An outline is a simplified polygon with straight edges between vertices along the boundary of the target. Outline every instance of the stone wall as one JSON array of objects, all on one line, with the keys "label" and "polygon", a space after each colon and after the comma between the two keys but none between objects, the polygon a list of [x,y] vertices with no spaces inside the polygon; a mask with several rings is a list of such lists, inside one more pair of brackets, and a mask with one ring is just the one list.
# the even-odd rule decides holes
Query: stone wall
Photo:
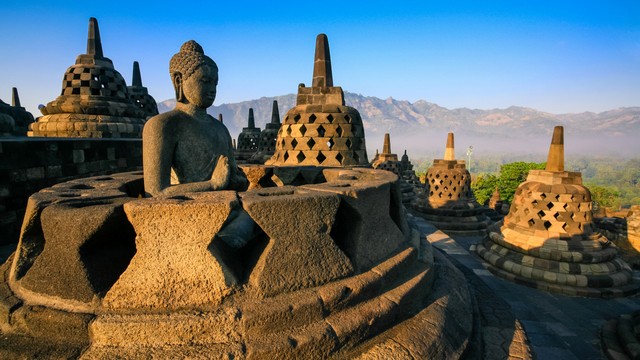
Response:
[{"label": "stone wall", "polygon": [[640,205],[636,205],[625,211],[619,211],[614,214],[606,210],[606,217],[598,217],[594,218],[594,222],[600,231],[619,248],[623,259],[636,268],[640,268]]},{"label": "stone wall", "polygon": [[76,139],[10,138],[0,140],[0,244],[7,244],[17,242],[28,197],[39,190],[57,183],[72,179],[142,169],[142,143],[140,139]]}]

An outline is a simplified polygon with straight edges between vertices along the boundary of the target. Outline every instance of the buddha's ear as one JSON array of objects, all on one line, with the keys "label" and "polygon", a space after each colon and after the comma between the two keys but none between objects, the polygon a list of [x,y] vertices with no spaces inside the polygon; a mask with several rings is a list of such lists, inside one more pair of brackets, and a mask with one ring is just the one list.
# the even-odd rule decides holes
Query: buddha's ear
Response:
[{"label": "buddha's ear", "polygon": [[178,72],[174,72],[173,74],[172,72],[172,81],[174,86],[175,92],[176,101],[178,102],[182,102],[184,98],[183,89],[183,83],[182,74]]}]

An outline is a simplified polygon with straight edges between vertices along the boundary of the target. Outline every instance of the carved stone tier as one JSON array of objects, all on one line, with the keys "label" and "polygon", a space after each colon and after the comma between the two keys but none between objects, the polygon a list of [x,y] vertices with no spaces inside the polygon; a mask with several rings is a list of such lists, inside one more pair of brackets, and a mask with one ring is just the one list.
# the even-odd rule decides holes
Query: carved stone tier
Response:
[{"label": "carved stone tier", "polygon": [[120,73],[116,71],[111,60],[103,56],[98,24],[96,18],[91,18],[89,24],[89,33],[87,45],[87,53],[77,56],[76,64],[68,68],[63,79],[61,95],[41,109],[43,116],[38,118],[36,123],[31,124],[28,136],[43,137],[80,137],[95,138],[140,137],[146,116],[144,112],[133,104],[130,99],[126,83]]},{"label": "carved stone tier", "polygon": [[508,214],[503,221],[496,223],[489,228],[489,235],[477,247],[478,254],[490,264],[489,268],[493,273],[513,281],[544,290],[576,296],[609,297],[627,296],[638,292],[640,283],[633,281],[633,271],[618,255],[617,247],[593,228],[592,203],[589,190],[583,186],[580,173],[564,171],[562,128],[556,126],[546,170],[531,170],[526,181],[520,185],[516,191]]},{"label": "carved stone tier", "polygon": [[[243,166],[253,188],[245,192],[223,191],[143,198],[143,180],[140,172],[76,180],[41,190],[30,198],[19,245],[14,256],[0,268],[0,332],[3,337],[0,349],[8,357],[34,356],[94,359],[113,358],[207,358],[224,356],[238,359],[262,357],[281,358],[372,357],[457,358],[462,355],[472,334],[473,302],[462,274],[407,225],[395,174],[364,168],[277,167]],[[254,240],[240,250],[229,249],[216,235],[241,206],[258,226]]]},{"label": "carved stone tier", "polygon": [[601,332],[601,338],[603,350],[608,359],[615,360],[637,359],[640,358],[640,311],[636,311],[630,314],[624,315],[609,321],[603,325]]}]

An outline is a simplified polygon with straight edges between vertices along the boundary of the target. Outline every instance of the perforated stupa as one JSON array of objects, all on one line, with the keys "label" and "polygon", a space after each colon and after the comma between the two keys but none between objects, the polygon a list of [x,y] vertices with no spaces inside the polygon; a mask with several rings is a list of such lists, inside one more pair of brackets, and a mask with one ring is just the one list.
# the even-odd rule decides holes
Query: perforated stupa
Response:
[{"label": "perforated stupa", "polygon": [[143,111],[132,103],[125,81],[119,72],[115,70],[112,61],[104,56],[99,32],[98,21],[92,17],[89,21],[89,28],[86,54],[82,54],[77,57],[76,63],[67,69],[63,79],[61,95],[41,109],[43,116],[38,118],[36,123],[30,125],[28,136],[43,137],[88,137],[97,138],[140,137],[146,116]]},{"label": "perforated stupa", "polygon": [[489,235],[477,248],[478,254],[490,264],[489,269],[497,275],[519,283],[545,290],[569,295],[603,297],[625,296],[637,292],[639,284],[633,282],[631,269],[618,255],[617,247],[593,228],[592,201],[590,191],[582,185],[581,173],[564,171],[564,150],[563,127],[557,126],[554,131],[545,170],[531,170],[526,180],[517,189],[508,215],[504,219],[489,228]]},{"label": "perforated stupa", "polygon": [[237,161],[243,162],[247,160],[257,152],[260,140],[261,130],[255,126],[255,121],[253,108],[249,109],[247,128],[246,126],[238,136],[237,146],[235,154]]},{"label": "perforated stupa", "polygon": [[364,132],[361,116],[356,109],[345,105],[342,87],[333,86],[332,69],[328,42],[326,34],[319,34],[316,40],[315,58],[312,87],[305,87],[303,83],[298,87],[297,106],[288,111],[284,118],[283,123],[279,131],[274,156],[265,164],[270,165],[295,165],[340,166],[368,165]]}]

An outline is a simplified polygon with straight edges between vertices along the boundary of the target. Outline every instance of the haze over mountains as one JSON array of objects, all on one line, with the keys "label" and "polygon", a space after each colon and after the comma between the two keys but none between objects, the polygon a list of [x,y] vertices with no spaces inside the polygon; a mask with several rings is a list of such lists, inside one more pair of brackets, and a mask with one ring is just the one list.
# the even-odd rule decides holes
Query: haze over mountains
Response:
[{"label": "haze over mountains", "polygon": [[[381,149],[384,132],[391,133],[392,151],[400,155],[406,149],[411,157],[445,150],[446,132],[455,131],[457,156],[463,158],[468,146],[474,146],[474,154],[492,154],[504,152],[528,154],[543,154],[547,152],[553,127],[557,125],[565,125],[565,149],[568,154],[640,156],[640,107],[621,108],[599,113],[588,112],[564,114],[552,114],[528,108],[514,106],[504,109],[485,110],[462,108],[450,109],[422,100],[413,103],[391,98],[383,99],[345,92],[345,103],[359,110],[365,127],[368,152],[372,156],[376,149]],[[295,94],[281,95],[248,101],[213,106],[207,111],[215,117],[222,113],[225,124],[234,138],[246,127],[249,107],[254,109],[256,126],[262,128],[271,118],[272,100],[278,100],[281,118],[295,105]],[[174,108],[175,100],[167,100],[158,104],[160,113]]]}]

